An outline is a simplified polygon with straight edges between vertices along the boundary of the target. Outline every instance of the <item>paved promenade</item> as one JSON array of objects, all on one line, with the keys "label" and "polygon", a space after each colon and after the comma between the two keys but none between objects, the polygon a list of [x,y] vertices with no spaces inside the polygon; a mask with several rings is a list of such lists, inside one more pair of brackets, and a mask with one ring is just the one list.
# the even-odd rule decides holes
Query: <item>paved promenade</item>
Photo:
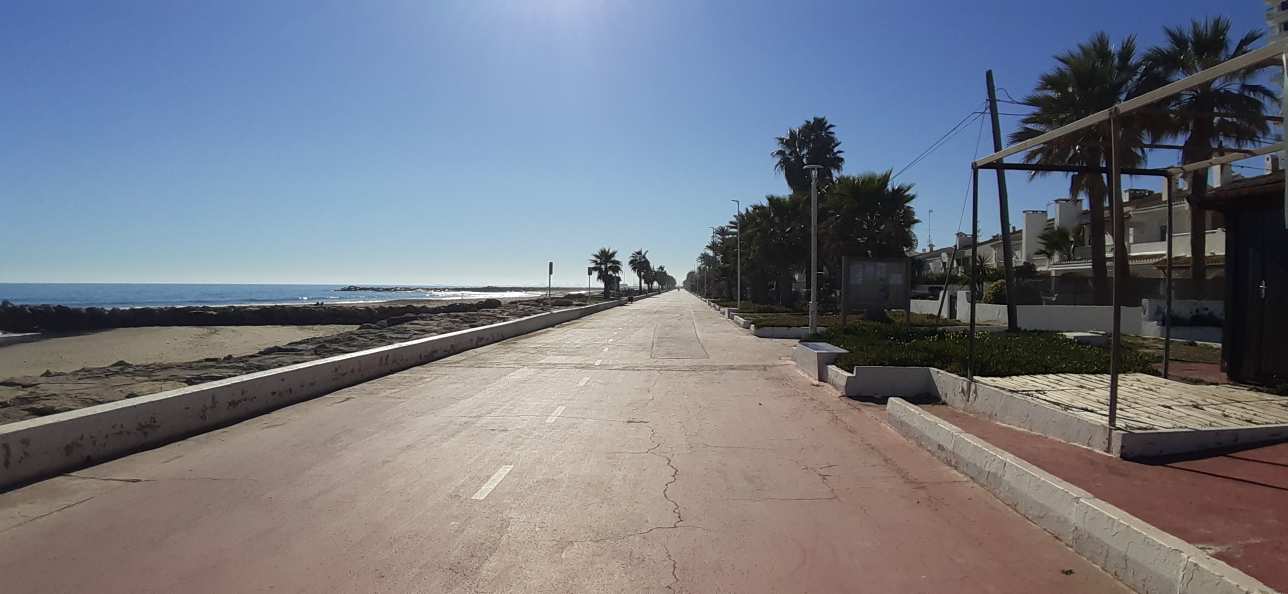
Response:
[{"label": "paved promenade", "polygon": [[421,591],[426,592],[1126,592],[1119,584],[988,494],[884,426],[876,415],[848,404],[826,386],[813,386],[788,360],[791,342],[754,339],[684,292],[671,293],[432,363],[164,447],[0,494],[0,574],[5,592]]}]

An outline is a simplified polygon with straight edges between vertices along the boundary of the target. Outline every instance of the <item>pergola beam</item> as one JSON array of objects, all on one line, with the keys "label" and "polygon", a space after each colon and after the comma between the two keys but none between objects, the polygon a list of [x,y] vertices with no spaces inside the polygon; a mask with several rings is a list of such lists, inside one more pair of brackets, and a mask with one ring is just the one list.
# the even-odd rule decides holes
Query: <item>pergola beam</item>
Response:
[{"label": "pergola beam", "polygon": [[1279,60],[1288,49],[1288,38],[1273,41],[1264,47],[1136,97],[1129,100],[1028,140],[1018,143],[975,161],[974,166],[980,167],[1028,150],[1069,134],[1106,122],[1114,112],[1121,116],[1168,97],[1232,73],[1269,60]]},{"label": "pergola beam", "polygon": [[[1104,174],[1111,174],[1111,169],[1107,167],[1035,164],[1013,163],[991,163],[978,167],[982,169],[998,169],[1009,171],[1048,172],[1065,173],[1083,173],[1088,172]],[[1143,176],[1166,177],[1174,173],[1168,169],[1128,168],[1123,168],[1120,173],[1128,175]]]},{"label": "pergola beam", "polygon": [[1267,145],[1244,151],[1234,152],[1203,161],[1180,165],[1168,170],[1172,173],[1187,173],[1213,166],[1236,162],[1247,159],[1278,152],[1285,150],[1285,143],[1280,142],[1271,145]]}]

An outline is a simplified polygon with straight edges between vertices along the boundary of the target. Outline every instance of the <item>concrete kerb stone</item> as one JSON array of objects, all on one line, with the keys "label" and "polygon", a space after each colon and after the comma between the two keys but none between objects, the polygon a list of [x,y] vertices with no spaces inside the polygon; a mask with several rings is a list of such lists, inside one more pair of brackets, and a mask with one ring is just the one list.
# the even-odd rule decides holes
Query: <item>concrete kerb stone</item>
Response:
[{"label": "concrete kerb stone", "polygon": [[1271,425],[1230,428],[1211,428],[1143,431],[1114,431],[1111,438],[1110,453],[1125,459],[1134,460],[1185,453],[1199,452],[1234,447],[1254,446],[1288,440],[1288,424]]},{"label": "concrete kerb stone", "polygon": [[250,418],[266,412],[454,354],[552,326],[620,305],[620,299],[581,307],[566,309],[303,363],[8,424],[0,426],[0,491],[170,442]]},{"label": "concrete kerb stone", "polygon": [[894,428],[979,484],[1020,513],[1070,546],[1076,552],[1142,594],[1194,594],[1205,593],[1274,594],[1269,587],[1187,543],[975,436],[899,398],[891,398],[887,405],[889,423]]}]

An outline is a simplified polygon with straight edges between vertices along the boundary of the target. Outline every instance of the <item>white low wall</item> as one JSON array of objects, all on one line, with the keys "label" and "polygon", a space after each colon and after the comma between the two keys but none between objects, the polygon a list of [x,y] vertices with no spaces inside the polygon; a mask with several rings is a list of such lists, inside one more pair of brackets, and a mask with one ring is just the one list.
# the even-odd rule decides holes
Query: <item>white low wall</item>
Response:
[{"label": "white low wall", "polygon": [[164,444],[356,384],[475,348],[563,323],[619,305],[622,301],[610,301],[581,307],[561,310],[318,360],[66,412],[0,426],[0,490],[5,489]]},{"label": "white low wall", "polygon": [[[1223,328],[1207,326],[1172,326],[1171,331],[1171,340],[1192,341],[1214,343],[1221,343],[1223,339]],[[1143,321],[1140,335],[1151,337],[1165,337],[1166,327],[1152,321]]]},{"label": "white low wall", "polygon": [[[1066,331],[1088,331],[1111,332],[1113,306],[1054,305],[1016,305],[1017,322],[1020,328],[1027,330]],[[1006,305],[976,303],[976,321],[980,324],[1005,324],[1007,320]],[[1121,327],[1124,335],[1142,335],[1141,307],[1127,306],[1121,308]],[[969,323],[970,315],[969,302],[958,307],[956,320]]]},{"label": "white low wall", "polygon": [[[1089,331],[1112,332],[1113,306],[1049,305],[1016,306],[1018,323],[1021,328],[1029,330],[1071,331]],[[1121,307],[1121,326],[1123,334],[1136,335],[1141,334],[1141,308],[1137,306]]]},{"label": "white low wall", "polygon": [[[912,312],[929,315],[940,315],[940,300],[912,299],[910,307]],[[943,303],[942,313],[947,316],[949,308],[949,303]]]},{"label": "white low wall", "polygon": [[[1007,321],[1007,313],[1005,305],[978,303],[976,305],[976,324],[1005,324]],[[970,322],[970,304],[959,301],[959,306],[957,310],[957,320],[966,323]]]}]

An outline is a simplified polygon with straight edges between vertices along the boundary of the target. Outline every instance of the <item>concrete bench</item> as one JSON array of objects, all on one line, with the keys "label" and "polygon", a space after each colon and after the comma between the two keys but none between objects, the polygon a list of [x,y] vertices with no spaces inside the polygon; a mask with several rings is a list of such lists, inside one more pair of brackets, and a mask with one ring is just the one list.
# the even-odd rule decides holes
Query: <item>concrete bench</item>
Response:
[{"label": "concrete bench", "polygon": [[792,355],[793,359],[799,368],[809,376],[818,381],[827,381],[827,368],[841,355],[850,351],[825,342],[800,342],[793,348]]}]

